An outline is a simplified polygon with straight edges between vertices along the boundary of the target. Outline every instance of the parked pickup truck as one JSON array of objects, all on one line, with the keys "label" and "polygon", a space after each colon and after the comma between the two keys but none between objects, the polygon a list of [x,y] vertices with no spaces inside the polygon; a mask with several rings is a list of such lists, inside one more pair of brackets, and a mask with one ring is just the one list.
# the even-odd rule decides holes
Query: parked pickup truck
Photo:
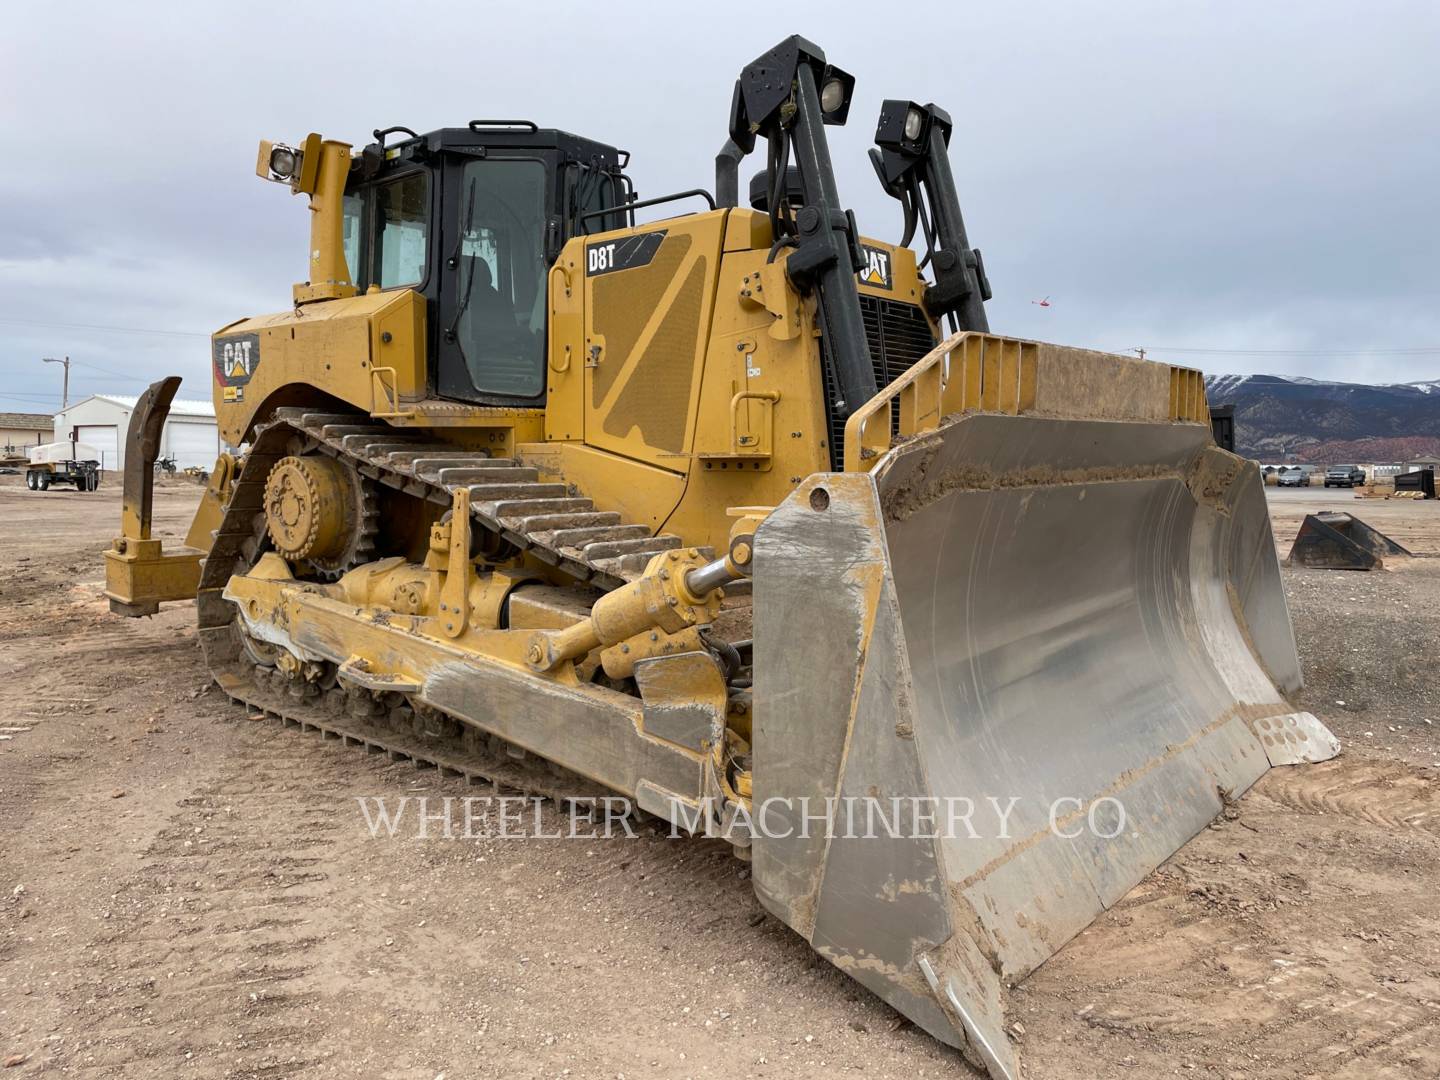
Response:
[{"label": "parked pickup truck", "polygon": [[1366,479],[1365,472],[1356,465],[1339,465],[1328,467],[1325,474],[1324,486],[1328,488],[1333,487],[1352,487],[1364,484]]}]

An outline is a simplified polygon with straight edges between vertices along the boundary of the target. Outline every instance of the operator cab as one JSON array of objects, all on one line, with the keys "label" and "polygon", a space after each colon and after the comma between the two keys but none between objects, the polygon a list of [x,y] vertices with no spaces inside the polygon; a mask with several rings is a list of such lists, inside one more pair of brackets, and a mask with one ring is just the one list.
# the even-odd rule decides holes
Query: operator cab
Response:
[{"label": "operator cab", "polygon": [[467,128],[439,130],[422,136],[402,127],[375,131],[376,141],[355,157],[344,194],[343,246],[352,280],[360,291],[411,288],[426,297],[430,394],[474,404],[539,407],[544,401],[548,270],[571,236],[623,227],[625,214],[618,209],[634,196],[623,170],[629,155],[612,147],[526,121],[474,121]]}]

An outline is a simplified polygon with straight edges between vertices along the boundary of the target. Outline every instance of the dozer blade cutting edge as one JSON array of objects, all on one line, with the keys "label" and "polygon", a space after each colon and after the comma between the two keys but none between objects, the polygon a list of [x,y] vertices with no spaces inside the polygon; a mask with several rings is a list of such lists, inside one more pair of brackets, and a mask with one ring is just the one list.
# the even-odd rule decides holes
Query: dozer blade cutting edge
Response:
[{"label": "dozer blade cutting edge", "polygon": [[[1019,1076],[1015,1052],[1005,1033],[1005,988],[1024,978],[1201,829],[1272,766],[1329,758],[1339,745],[1320,721],[1285,701],[1302,683],[1258,469],[1212,446],[1207,422],[1175,422],[1114,391],[1150,373],[1121,358],[1026,343],[1038,351],[1042,401],[959,415],[887,451],[870,472],[811,476],[757,531],[754,622],[757,820],[753,874],[760,899],[824,956],[997,1078]],[[1072,403],[1073,420],[1044,409],[1044,381],[1074,388],[1099,373],[1090,399]],[[1035,356],[1018,382],[1033,389]]]}]

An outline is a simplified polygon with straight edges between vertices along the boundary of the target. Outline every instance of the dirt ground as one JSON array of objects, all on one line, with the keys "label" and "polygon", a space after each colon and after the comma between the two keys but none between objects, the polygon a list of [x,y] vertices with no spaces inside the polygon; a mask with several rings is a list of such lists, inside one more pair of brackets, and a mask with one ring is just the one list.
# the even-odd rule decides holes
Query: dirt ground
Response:
[{"label": "dirt ground", "polygon": [[[101,555],[119,516],[115,482],[95,494],[26,492],[16,476],[0,478],[0,1058],[5,1076],[260,1078],[353,1076],[391,1080],[487,1077],[974,1077],[964,1063],[816,957],[793,933],[760,912],[743,867],[718,845],[651,834],[608,840],[370,839],[357,797],[472,795],[461,783],[256,721],[209,689],[187,604],[145,621],[110,618],[100,597]],[[1346,750],[1326,766],[1275,771],[1014,992],[1015,1033],[1030,1078],[1440,1077],[1440,503],[1362,502],[1346,492],[1271,492],[1282,550],[1308,508],[1350,508],[1422,556],[1383,574],[1284,571],[1308,682],[1299,702],[1332,725]],[[158,532],[182,535],[198,489],[177,479],[157,494]]]}]

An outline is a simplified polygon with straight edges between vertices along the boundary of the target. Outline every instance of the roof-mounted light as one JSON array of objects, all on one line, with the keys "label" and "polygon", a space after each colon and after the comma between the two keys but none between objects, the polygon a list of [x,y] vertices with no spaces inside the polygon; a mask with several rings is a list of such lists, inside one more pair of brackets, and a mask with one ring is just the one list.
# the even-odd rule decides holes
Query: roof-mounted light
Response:
[{"label": "roof-mounted light", "polygon": [[945,111],[932,104],[924,105],[911,101],[888,99],[883,102],[875,139],[876,144],[884,150],[908,157],[923,155],[933,127],[938,128],[946,135],[947,143],[951,120]]},{"label": "roof-mounted light", "polygon": [[923,131],[925,116],[918,108],[912,107],[907,111],[903,129],[905,138],[912,141],[918,141]]}]

